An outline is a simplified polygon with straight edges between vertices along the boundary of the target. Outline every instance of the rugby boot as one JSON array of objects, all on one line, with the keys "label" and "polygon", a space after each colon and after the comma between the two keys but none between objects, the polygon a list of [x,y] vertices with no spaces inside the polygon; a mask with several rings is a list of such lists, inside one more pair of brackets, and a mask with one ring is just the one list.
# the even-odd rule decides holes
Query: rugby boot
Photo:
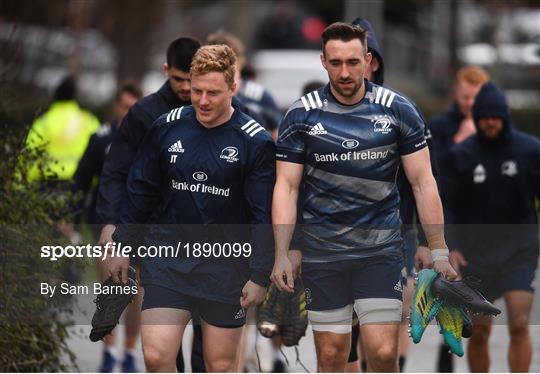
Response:
[{"label": "rugby boot", "polygon": [[431,287],[431,292],[437,297],[444,300],[449,303],[465,307],[465,308],[473,313],[479,313],[496,316],[502,312],[491,303],[485,299],[479,291],[471,287],[467,282],[472,282],[463,280],[457,281],[452,281],[446,280],[443,276],[437,275]]},{"label": "rugby boot", "polygon": [[416,287],[410,309],[410,319],[409,323],[410,329],[409,333],[412,338],[414,343],[419,343],[421,339],[426,327],[437,314],[442,306],[443,301],[434,297],[431,292],[431,284],[438,274],[432,269],[424,269],[418,273],[416,281]]},{"label": "rugby boot", "polygon": [[307,305],[304,285],[300,278],[296,278],[294,286],[294,293],[291,294],[284,292],[288,297],[288,301],[285,308],[286,312],[280,322],[280,333],[284,345],[288,347],[298,345],[300,339],[304,336],[308,324],[307,309]]},{"label": "rugby boot", "polygon": [[268,288],[263,302],[259,307],[257,313],[257,327],[260,333],[267,338],[271,338],[279,334],[280,330],[279,326],[282,319],[286,312],[285,308],[286,306],[286,292],[279,292],[275,285],[271,284]]},{"label": "rugby boot", "polygon": [[464,317],[461,308],[449,303],[445,303],[440,309],[436,317],[437,322],[440,328],[440,332],[443,336],[445,342],[449,347],[451,352],[460,357],[463,356],[464,352],[462,342],[462,335],[465,322],[464,321]]},{"label": "rugby boot", "polygon": [[[94,301],[96,305],[96,310],[92,319],[92,329],[89,337],[92,343],[102,339],[112,331],[118,323],[121,316],[126,307],[132,302],[135,297],[135,293],[128,292],[126,293],[100,293]],[[135,269],[130,266],[128,270],[128,285],[133,289],[138,289],[138,284]],[[117,285],[110,276],[106,281],[102,283],[102,288],[106,289]]]}]

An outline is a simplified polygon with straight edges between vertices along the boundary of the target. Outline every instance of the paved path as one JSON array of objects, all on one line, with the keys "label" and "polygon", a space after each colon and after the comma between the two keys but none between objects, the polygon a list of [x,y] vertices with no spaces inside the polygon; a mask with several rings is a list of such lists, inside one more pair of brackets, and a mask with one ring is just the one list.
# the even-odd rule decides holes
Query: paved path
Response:
[{"label": "paved path", "polygon": [[[441,337],[436,326],[430,325],[427,330],[421,342],[417,345],[412,345],[410,355],[405,368],[406,372],[433,372],[435,368],[435,362]],[[71,329],[72,334],[68,342],[71,349],[76,353],[79,370],[85,372],[90,372],[98,370],[101,358],[102,343],[92,343],[87,339],[90,329],[90,325],[76,325]],[[503,313],[497,318],[498,324],[494,328],[490,342],[490,348],[492,363],[491,372],[508,372],[507,359],[507,349],[509,341],[507,331],[507,326],[503,324],[506,319],[503,305],[500,301],[496,304],[503,309]],[[530,372],[540,372],[540,298],[537,294],[533,308],[532,317],[531,335],[533,340],[533,357]],[[309,328],[306,337],[301,340],[299,348],[301,360],[310,372],[315,372],[316,367],[315,354],[311,330]],[[259,337],[257,343],[262,369],[268,371],[271,367],[271,351],[267,339]],[[304,372],[301,366],[295,363],[296,357],[294,348],[284,348],[284,352],[292,366],[288,369],[292,372]],[[467,362],[465,358],[455,358],[456,372],[468,372]],[[79,305],[81,309],[91,310],[93,305],[89,299],[80,299]],[[142,352],[139,347],[137,354],[138,368],[143,369]],[[184,346],[188,346],[193,332],[188,328],[184,341]],[[249,368],[254,371],[259,370],[253,353],[254,362],[249,363]],[[254,347],[254,334],[249,334],[248,347]],[[118,346],[121,347],[121,342],[123,326],[119,326],[118,339]],[[535,281],[535,289],[540,290],[540,280],[538,276]],[[190,353],[185,352],[185,358]],[[188,363],[187,370],[191,369]]]}]

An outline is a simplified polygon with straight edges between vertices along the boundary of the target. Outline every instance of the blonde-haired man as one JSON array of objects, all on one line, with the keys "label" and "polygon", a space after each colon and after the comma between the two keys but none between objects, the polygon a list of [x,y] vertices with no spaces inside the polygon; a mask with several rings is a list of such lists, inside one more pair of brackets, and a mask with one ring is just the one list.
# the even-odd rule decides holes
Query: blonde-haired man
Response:
[{"label": "blonde-haired man", "polygon": [[[146,366],[149,371],[176,371],[175,360],[186,325],[194,314],[200,317],[203,329],[205,366],[209,372],[237,371],[238,344],[245,321],[245,309],[262,302],[273,261],[273,250],[269,245],[271,232],[263,228],[271,222],[270,210],[275,171],[275,146],[269,134],[255,121],[232,106],[236,57],[229,47],[221,45],[201,47],[194,56],[191,67],[191,105],[177,108],[159,117],[146,138],[131,170],[128,181],[128,198],[114,236],[115,242],[130,243],[140,236],[140,228],[134,229],[128,224],[146,221],[156,206],[161,205],[157,220],[162,225],[152,225],[144,236],[145,242],[165,241],[170,245],[181,241],[180,251],[175,258],[143,258],[141,280],[145,290],[142,317],[142,341]],[[129,258],[116,258],[109,268],[114,278],[124,277]],[[241,253],[225,249],[244,240]],[[197,245],[211,244],[211,253],[196,251]]]}]

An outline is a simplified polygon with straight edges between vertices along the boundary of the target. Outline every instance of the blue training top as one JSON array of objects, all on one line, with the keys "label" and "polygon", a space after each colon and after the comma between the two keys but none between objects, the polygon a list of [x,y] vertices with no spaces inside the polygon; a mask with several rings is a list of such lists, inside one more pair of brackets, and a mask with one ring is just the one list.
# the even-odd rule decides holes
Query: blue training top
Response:
[{"label": "blue training top", "polygon": [[158,210],[155,224],[150,225],[145,242],[175,244],[171,241],[193,242],[220,241],[230,243],[237,240],[246,240],[243,235],[245,230],[249,234],[251,225],[253,251],[248,259],[189,257],[182,251],[176,259],[166,258],[143,259],[143,283],[154,284],[174,289],[189,295],[230,303],[237,302],[244,284],[249,279],[264,286],[269,283],[269,276],[273,262],[273,246],[270,235],[257,234],[270,229],[272,192],[275,180],[275,143],[261,125],[242,112],[235,110],[230,120],[216,128],[207,128],[198,122],[192,106],[184,106],[170,111],[157,119],[142,143],[129,174],[127,186],[127,198],[123,205],[115,240],[128,242],[136,236],[141,236],[140,230],[129,224],[146,223],[153,212]]},{"label": "blue training top", "polygon": [[364,97],[359,103],[352,105],[341,104],[333,96],[328,85],[303,96],[292,105],[280,125],[276,160],[304,164],[304,175],[305,199],[302,210],[305,242],[303,262],[325,262],[384,255],[401,255],[399,196],[396,181],[401,156],[415,152],[425,147],[424,123],[411,102],[395,92],[364,80],[366,91]]}]

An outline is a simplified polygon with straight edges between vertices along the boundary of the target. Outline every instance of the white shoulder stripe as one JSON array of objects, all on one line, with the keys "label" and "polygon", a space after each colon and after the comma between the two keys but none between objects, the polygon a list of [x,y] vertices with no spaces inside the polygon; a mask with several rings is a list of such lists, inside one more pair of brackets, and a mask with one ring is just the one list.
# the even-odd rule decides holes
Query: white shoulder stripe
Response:
[{"label": "white shoulder stripe", "polygon": [[384,89],[384,93],[381,100],[381,105],[385,105],[386,100],[390,91],[386,89]]},{"label": "white shoulder stripe", "polygon": [[392,92],[386,104],[387,107],[390,107],[396,95],[394,92]]},{"label": "white shoulder stripe", "polygon": [[314,95],[318,106],[320,107],[324,106],[323,105],[319,96],[318,91],[314,91]]},{"label": "white shoulder stripe", "polygon": [[246,130],[246,128],[248,128],[251,124],[255,122],[256,121],[252,119],[252,120],[249,121],[241,127],[242,130]]},{"label": "white shoulder stripe", "polygon": [[179,120],[181,116],[181,114],[183,107],[180,107],[176,115],[176,120]]},{"label": "white shoulder stripe", "polygon": [[251,120],[243,126],[242,127],[241,129],[245,131],[246,133],[252,137],[257,133],[260,131],[264,130],[264,126],[263,128],[259,123],[255,122],[255,120]]},{"label": "white shoulder stripe", "polygon": [[253,125],[246,130],[244,130],[248,133],[249,133],[259,126],[260,126],[256,121]]},{"label": "white shoulder stripe", "polygon": [[324,105],[323,104],[319,96],[317,91],[313,91],[313,92],[308,93],[300,98],[304,107],[307,112],[311,109],[315,109],[320,108]]},{"label": "white shoulder stripe", "polygon": [[259,132],[265,129],[261,126],[259,126],[256,130],[250,133],[250,137],[252,137]]},{"label": "white shoulder stripe", "polygon": [[301,100],[304,106],[306,111],[309,111],[310,110],[309,103],[308,105],[307,101],[303,95],[301,98]]},{"label": "white shoulder stripe", "polygon": [[184,106],[173,109],[169,112],[166,118],[166,121],[167,123],[172,121],[179,120],[180,118],[183,107]]},{"label": "white shoulder stripe", "polygon": [[173,109],[173,110],[169,112],[166,118],[166,122],[170,122],[171,115],[177,110],[175,109]]},{"label": "white shoulder stripe", "polygon": [[307,95],[312,108],[316,109],[316,105],[315,102],[311,93],[308,93]]},{"label": "white shoulder stripe", "polygon": [[375,101],[376,104],[377,102],[377,105],[380,101],[381,96],[383,88],[381,87],[380,86],[377,90]]}]

